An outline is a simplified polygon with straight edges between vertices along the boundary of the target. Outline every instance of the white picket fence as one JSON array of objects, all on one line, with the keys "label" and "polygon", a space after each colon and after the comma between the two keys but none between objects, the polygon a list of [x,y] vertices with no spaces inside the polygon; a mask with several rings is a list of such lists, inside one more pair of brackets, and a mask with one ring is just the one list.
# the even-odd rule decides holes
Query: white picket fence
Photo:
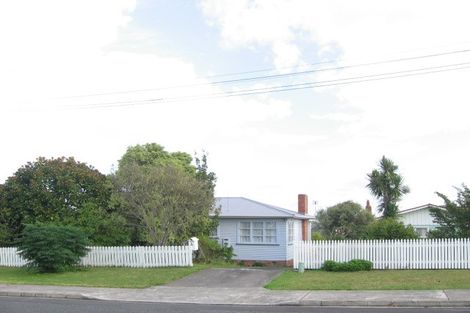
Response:
[{"label": "white picket fence", "polygon": [[[137,268],[160,267],[193,266],[192,255],[194,248],[191,244],[186,246],[160,246],[138,247],[89,247],[90,250],[86,256],[82,258],[80,264],[83,266],[89,266],[93,267],[108,266],[131,267]],[[0,248],[0,266],[15,267],[20,267],[25,265],[26,261],[18,255],[16,248]]]},{"label": "white picket fence", "polygon": [[0,266],[13,267],[20,267],[25,265],[26,261],[18,255],[17,250],[17,248],[11,247],[9,248],[0,248]]},{"label": "white picket fence", "polygon": [[81,265],[94,267],[105,266],[136,267],[136,268],[159,267],[186,266],[193,266],[192,257],[193,247],[189,246],[157,246],[135,247],[91,247],[89,252],[81,261]]},{"label": "white picket fence", "polygon": [[298,268],[299,263],[303,263],[306,269],[320,269],[325,260],[333,260],[339,262],[346,262],[352,259],[362,259],[372,261],[374,269],[470,269],[470,239],[427,239],[405,240],[352,240],[330,241],[303,241],[294,243],[294,257],[293,264],[294,268]]}]

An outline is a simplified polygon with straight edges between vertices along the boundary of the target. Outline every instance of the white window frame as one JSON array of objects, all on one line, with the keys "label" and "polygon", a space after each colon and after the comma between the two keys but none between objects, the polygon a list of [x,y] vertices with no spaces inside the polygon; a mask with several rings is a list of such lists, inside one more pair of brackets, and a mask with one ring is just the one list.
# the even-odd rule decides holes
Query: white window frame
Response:
[{"label": "white window frame", "polygon": [[426,227],[418,227],[420,226],[416,227],[415,226],[415,230],[418,234],[420,238],[427,238],[429,231],[430,230]]},{"label": "white window frame", "polygon": [[278,238],[277,229],[278,227],[276,221],[268,220],[247,220],[238,222],[237,231],[238,234],[237,239],[237,243],[240,244],[273,245],[278,244]]},{"label": "white window frame", "polygon": [[294,220],[293,221],[292,219],[287,221],[287,225],[288,243],[290,244],[294,242],[295,233],[295,229]]}]

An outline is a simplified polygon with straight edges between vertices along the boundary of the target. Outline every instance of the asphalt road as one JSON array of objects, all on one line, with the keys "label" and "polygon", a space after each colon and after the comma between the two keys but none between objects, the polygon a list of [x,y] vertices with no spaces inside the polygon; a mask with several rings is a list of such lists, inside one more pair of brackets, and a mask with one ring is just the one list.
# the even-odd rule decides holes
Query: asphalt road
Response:
[{"label": "asphalt road", "polygon": [[171,313],[233,313],[238,312],[242,313],[269,312],[276,313],[281,312],[304,313],[415,313],[457,313],[470,312],[470,308],[455,308],[451,309],[439,308],[349,308],[331,308],[272,306],[237,306],[215,305],[198,305],[176,304],[153,303],[131,302],[100,301],[84,300],[60,299],[25,298],[13,297],[0,297],[0,313],[109,313]]}]

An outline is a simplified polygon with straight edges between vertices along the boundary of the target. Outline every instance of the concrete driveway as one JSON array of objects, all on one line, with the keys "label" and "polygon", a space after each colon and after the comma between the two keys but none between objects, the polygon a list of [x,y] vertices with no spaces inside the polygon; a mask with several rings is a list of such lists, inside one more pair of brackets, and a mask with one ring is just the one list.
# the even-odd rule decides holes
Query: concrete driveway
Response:
[{"label": "concrete driveway", "polygon": [[264,287],[269,282],[284,271],[281,269],[270,269],[237,268],[235,269],[208,269],[190,275],[182,279],[173,282],[167,285],[173,287],[195,287],[218,288],[241,288]]}]

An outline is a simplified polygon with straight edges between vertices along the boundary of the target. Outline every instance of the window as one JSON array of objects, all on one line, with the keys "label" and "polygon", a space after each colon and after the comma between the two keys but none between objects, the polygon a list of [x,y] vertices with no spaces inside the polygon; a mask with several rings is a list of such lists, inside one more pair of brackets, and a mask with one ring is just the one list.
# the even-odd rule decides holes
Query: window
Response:
[{"label": "window", "polygon": [[428,232],[427,228],[420,227],[416,227],[416,231],[418,234],[420,238],[426,238],[428,233]]},{"label": "window", "polygon": [[293,220],[289,220],[288,223],[288,243],[292,243],[294,240],[294,222]]},{"label": "window", "polygon": [[240,222],[240,230],[239,235],[241,244],[242,243],[247,243],[251,242],[251,225],[250,227],[251,222]]},{"label": "window", "polygon": [[260,244],[273,244],[277,243],[277,239],[276,222],[272,221],[243,221],[239,223],[239,243]]}]

